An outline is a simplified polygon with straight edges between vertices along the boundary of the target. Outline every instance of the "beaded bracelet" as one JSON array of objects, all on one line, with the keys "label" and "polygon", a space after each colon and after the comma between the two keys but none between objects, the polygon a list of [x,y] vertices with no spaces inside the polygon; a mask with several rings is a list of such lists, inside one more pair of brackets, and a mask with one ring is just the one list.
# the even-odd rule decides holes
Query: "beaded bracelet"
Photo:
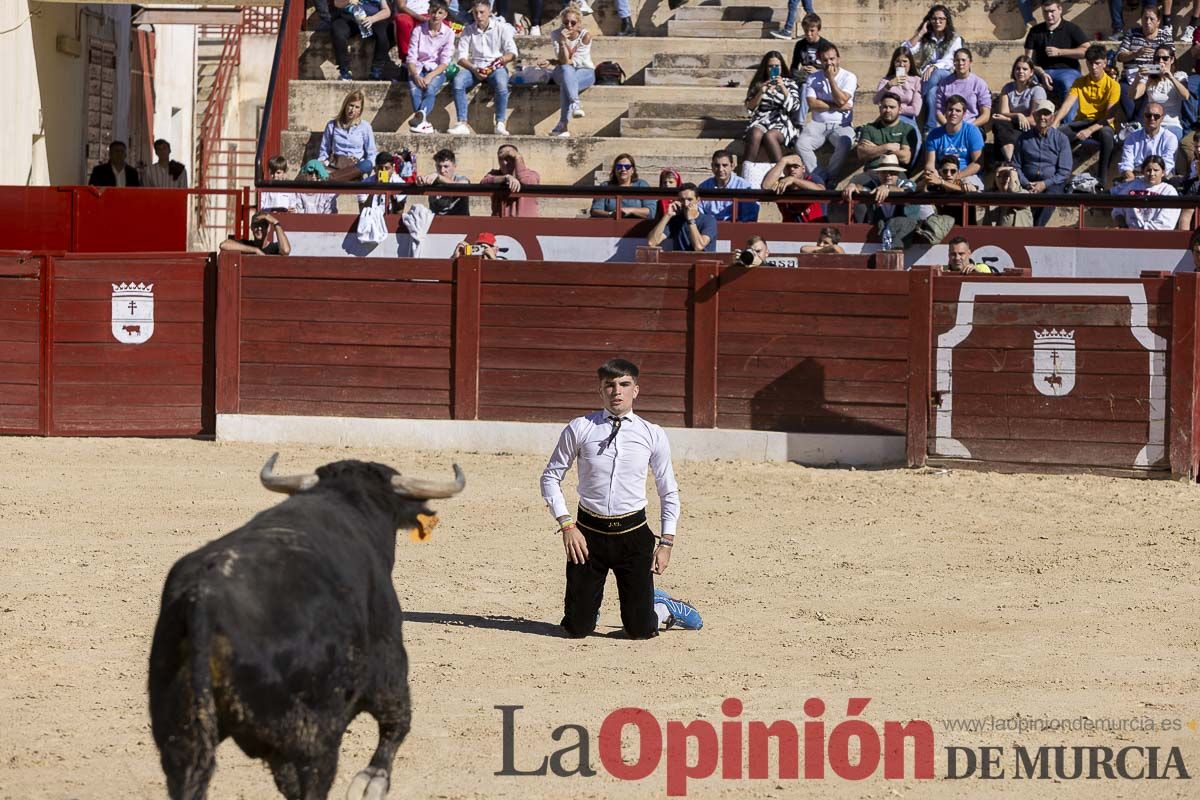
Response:
[{"label": "beaded bracelet", "polygon": [[660,538],[659,542],[659,546],[669,547],[673,547],[673,540],[668,540],[665,538]]}]

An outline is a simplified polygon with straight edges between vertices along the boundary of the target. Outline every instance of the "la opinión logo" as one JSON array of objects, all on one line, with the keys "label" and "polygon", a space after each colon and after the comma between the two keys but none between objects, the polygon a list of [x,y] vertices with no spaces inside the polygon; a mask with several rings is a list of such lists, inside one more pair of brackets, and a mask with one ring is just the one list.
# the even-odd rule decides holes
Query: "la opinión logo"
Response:
[{"label": "la opini\u00f3n logo", "polygon": [[[596,736],[600,767],[619,780],[640,781],[654,774],[665,760],[667,796],[686,796],[689,781],[711,778],[719,769],[721,780],[762,779],[794,780],[801,778],[801,759],[804,779],[825,779],[827,766],[834,776],[847,780],[863,780],[876,774],[882,762],[884,779],[934,778],[934,732],[929,723],[920,720],[883,722],[882,735],[872,723],[860,718],[872,698],[849,698],[846,708],[847,719],[833,726],[826,736],[825,701],[814,697],[803,703],[803,713],[809,718],[799,725],[789,720],[742,720],[743,701],[730,697],[719,706],[724,719],[717,724],[701,719],[660,721],[647,708],[620,707],[606,716]],[[561,724],[550,733],[552,741],[561,745],[541,758],[541,762],[517,765],[515,724],[520,705],[497,705],[502,721],[502,767],[496,776],[526,776],[593,777],[596,773],[591,760],[591,735],[585,725]],[[621,741],[627,731],[637,737],[634,760],[624,760]],[[913,756],[911,770],[906,771],[905,742],[910,739]],[[778,753],[776,775],[771,775],[770,753]]]}]

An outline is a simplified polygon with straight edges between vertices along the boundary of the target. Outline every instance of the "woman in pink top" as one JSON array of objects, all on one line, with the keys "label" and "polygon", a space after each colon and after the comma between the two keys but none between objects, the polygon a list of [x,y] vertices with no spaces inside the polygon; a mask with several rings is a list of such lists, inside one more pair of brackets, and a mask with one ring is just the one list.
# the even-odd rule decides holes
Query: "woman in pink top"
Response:
[{"label": "woman in pink top", "polygon": [[916,121],[923,107],[922,84],[919,70],[914,63],[912,54],[902,46],[896,48],[892,55],[889,70],[879,82],[873,101],[878,105],[884,94],[891,92],[901,99],[900,118],[909,124],[917,131],[919,148],[921,137],[921,128]]},{"label": "woman in pink top", "polygon": [[428,20],[413,30],[405,62],[409,75],[409,84],[414,112],[409,128],[416,133],[436,133],[435,129],[428,121],[436,96],[446,81],[445,72],[454,49],[454,32],[447,23],[448,8],[444,0],[430,0]]}]

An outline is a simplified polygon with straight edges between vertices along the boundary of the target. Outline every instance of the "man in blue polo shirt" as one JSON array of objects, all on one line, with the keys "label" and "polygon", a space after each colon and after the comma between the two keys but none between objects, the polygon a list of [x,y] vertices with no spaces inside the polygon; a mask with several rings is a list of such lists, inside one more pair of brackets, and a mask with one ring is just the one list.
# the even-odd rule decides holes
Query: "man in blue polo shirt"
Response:
[{"label": "man in blue polo shirt", "polygon": [[716,252],[717,221],[712,215],[702,212],[699,206],[696,185],[692,183],[685,183],[679,187],[677,200],[672,202],[666,213],[660,216],[648,237],[648,244],[655,247],[660,246],[669,251],[698,252]]},{"label": "man in blue polo shirt", "polygon": [[946,100],[943,111],[947,123],[934,129],[925,144],[925,170],[927,177],[931,174],[936,177],[936,168],[945,155],[955,155],[959,160],[958,178],[961,183],[971,186],[977,191],[983,191],[983,184],[979,177],[984,139],[982,134],[974,124],[963,121],[967,103],[964,98],[955,94]]}]

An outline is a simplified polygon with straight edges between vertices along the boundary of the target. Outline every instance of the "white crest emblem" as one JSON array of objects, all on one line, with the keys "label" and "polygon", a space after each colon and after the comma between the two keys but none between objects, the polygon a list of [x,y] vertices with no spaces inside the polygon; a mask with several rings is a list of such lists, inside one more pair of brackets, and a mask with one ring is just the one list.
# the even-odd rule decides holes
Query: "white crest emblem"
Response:
[{"label": "white crest emblem", "polygon": [[154,324],[154,305],[153,290],[154,284],[129,283],[112,284],[112,334],[119,342],[131,344],[140,344],[149,340],[153,334]]},{"label": "white crest emblem", "polygon": [[1075,331],[1049,329],[1034,333],[1033,378],[1035,388],[1044,395],[1058,397],[1067,395],[1075,386]]}]

